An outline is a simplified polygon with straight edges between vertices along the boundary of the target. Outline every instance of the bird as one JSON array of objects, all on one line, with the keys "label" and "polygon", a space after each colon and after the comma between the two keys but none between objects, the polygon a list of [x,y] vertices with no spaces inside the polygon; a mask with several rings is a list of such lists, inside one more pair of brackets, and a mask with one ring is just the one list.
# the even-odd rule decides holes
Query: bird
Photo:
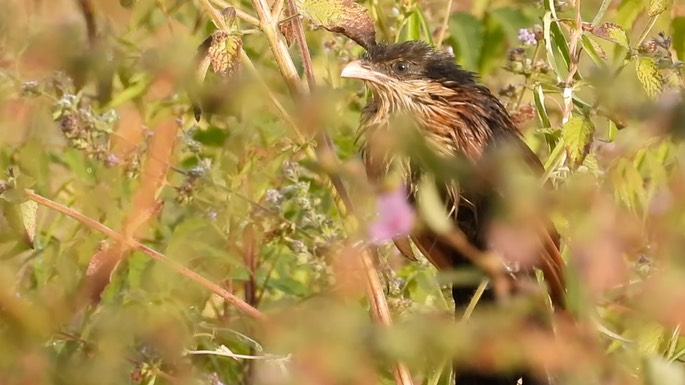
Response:
[{"label": "bird", "polygon": [[[368,47],[358,60],[354,60],[342,67],[341,78],[362,80],[370,91],[368,102],[362,110],[357,140],[368,178],[374,182],[390,173],[393,165],[399,165],[403,182],[408,188],[408,199],[412,204],[417,205],[418,185],[422,177],[435,172],[409,157],[397,154],[398,150],[392,144],[401,133],[395,120],[408,116],[431,151],[444,157],[463,161],[477,171],[459,177],[457,182],[447,180],[440,186],[441,196],[449,211],[450,219],[463,232],[470,244],[482,251],[487,251],[489,243],[487,227],[492,220],[500,197],[496,185],[489,184],[486,178],[478,178],[478,166],[497,159],[493,154],[505,145],[515,149],[515,155],[537,175],[545,170],[536,154],[525,143],[523,136],[504,106],[490,90],[479,82],[475,73],[463,69],[452,54],[434,48],[424,41],[407,41],[399,43],[377,43]],[[425,227],[410,234],[410,238],[426,258],[441,271],[470,266],[473,262],[440,234]],[[555,309],[565,308],[565,287],[563,275],[563,263],[558,253],[560,238],[553,225],[546,223],[545,228],[546,235],[539,265],[547,284],[549,296]],[[524,385],[544,383],[525,373],[494,373],[478,367],[455,367],[455,383],[459,385],[516,385],[521,377]],[[477,286],[455,285],[451,289],[456,308],[464,308],[469,304]],[[394,241],[404,256],[413,258],[411,247],[406,239],[398,238]],[[491,290],[487,290],[479,303],[493,303],[497,300]]]}]

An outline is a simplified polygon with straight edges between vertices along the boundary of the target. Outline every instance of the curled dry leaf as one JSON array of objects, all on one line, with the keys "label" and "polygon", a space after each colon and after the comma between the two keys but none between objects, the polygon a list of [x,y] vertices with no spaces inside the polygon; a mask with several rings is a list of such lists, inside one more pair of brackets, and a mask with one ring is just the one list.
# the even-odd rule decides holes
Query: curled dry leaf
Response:
[{"label": "curled dry leaf", "polygon": [[339,33],[353,40],[366,49],[375,45],[375,30],[373,22],[366,9],[361,5],[351,0],[298,0],[297,4],[300,14],[315,24],[335,33]]}]

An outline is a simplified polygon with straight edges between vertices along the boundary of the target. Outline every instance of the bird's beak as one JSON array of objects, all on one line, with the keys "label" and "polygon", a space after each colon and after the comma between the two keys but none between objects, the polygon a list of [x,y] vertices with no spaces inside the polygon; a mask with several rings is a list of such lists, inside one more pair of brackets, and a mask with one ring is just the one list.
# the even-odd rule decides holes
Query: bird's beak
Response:
[{"label": "bird's beak", "polygon": [[340,76],[343,78],[353,78],[376,83],[381,83],[386,80],[387,76],[383,74],[373,70],[361,61],[360,60],[356,60],[347,64],[343,69]]}]

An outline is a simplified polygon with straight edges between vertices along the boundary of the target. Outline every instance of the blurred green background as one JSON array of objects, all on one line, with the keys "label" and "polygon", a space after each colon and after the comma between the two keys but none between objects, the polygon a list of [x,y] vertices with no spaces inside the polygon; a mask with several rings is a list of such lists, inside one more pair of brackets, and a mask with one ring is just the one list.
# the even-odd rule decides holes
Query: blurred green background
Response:
[{"label": "blurred green background", "polygon": [[[352,13],[351,3],[332,0],[298,0],[317,86],[294,96],[293,83],[307,90],[303,56],[293,38],[288,2],[269,3],[275,20],[283,20],[276,35],[301,79],[286,81],[283,61],[275,60],[272,43],[259,27],[261,1],[184,0],[126,0],[103,2],[87,0],[3,0],[0,16],[0,161],[3,215],[0,219],[0,384],[278,384],[392,384],[392,363],[399,360],[408,366],[415,384],[450,384],[450,358],[510,365],[522,362],[555,373],[558,384],[685,384],[681,325],[685,318],[685,235],[685,175],[681,166],[685,120],[682,96],[685,49],[685,5],[667,0],[544,1],[490,0],[368,0]],[[347,217],[331,184],[331,175],[343,182],[363,225],[373,211],[373,193],[364,176],[355,141],[360,112],[367,100],[362,83],[339,78],[341,68],[364,51],[348,37],[317,27],[328,22],[337,25],[370,17],[379,41],[424,40],[454,53],[460,66],[475,73],[505,103],[546,168],[545,177],[553,182],[550,213],[563,237],[562,255],[568,259],[569,301],[578,319],[577,328],[559,326],[557,338],[526,329],[521,321],[529,304],[524,302],[474,315],[479,322],[453,325],[449,282],[456,277],[439,273],[426,261],[405,261],[391,245],[381,247],[378,270],[395,326],[380,328],[370,314],[358,243],[366,234]],[[70,208],[165,255],[165,262],[122,246],[90,224],[64,215]],[[268,322],[257,321],[196,279],[177,272],[180,264],[228,291],[267,316]],[[324,130],[331,138],[339,163],[317,147],[315,139]],[[226,33],[206,52],[197,48],[218,29]],[[232,6],[239,12],[222,27],[219,11]],[[64,210],[34,199],[37,195],[66,206]],[[201,108],[201,120],[195,121],[193,105]]]}]

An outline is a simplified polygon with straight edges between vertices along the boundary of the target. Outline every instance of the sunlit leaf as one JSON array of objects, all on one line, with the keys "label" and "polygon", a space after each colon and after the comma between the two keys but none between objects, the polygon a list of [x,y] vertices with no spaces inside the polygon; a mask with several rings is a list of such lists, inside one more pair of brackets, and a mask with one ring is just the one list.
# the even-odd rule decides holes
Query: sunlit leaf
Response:
[{"label": "sunlit leaf", "polygon": [[301,15],[313,22],[315,24],[335,33],[340,33],[355,41],[364,48],[368,48],[375,43],[375,29],[373,21],[364,7],[352,0],[297,0],[297,4]]},{"label": "sunlit leaf", "polygon": [[673,3],[673,0],[650,0],[647,13],[649,17],[654,17],[659,15],[671,7]]},{"label": "sunlit leaf", "polygon": [[583,46],[585,50],[595,63],[597,65],[603,65],[607,57],[605,52],[601,46],[596,42],[592,39],[585,35],[583,35],[581,39]]},{"label": "sunlit leaf", "polygon": [[140,97],[145,93],[152,83],[153,80],[152,77],[146,75],[142,75],[139,80],[133,83],[128,87],[112,97],[106,108],[114,108],[119,106],[125,103]]},{"label": "sunlit leaf", "polygon": [[536,86],[534,96],[535,106],[537,111],[537,115],[540,120],[541,126],[543,128],[547,128],[551,127],[551,123],[544,103],[544,92],[541,86]]},{"label": "sunlit leaf", "polygon": [[[569,68],[571,62],[570,59],[570,49],[561,29],[558,22],[552,19],[552,13],[547,11],[543,17],[543,32],[548,61],[559,77],[560,73],[557,59],[562,59],[566,67]],[[555,54],[555,53],[559,53],[560,57]]]},{"label": "sunlit leaf", "polygon": [[611,23],[604,23],[599,25],[592,28],[590,32],[596,36],[615,43],[620,45],[624,47],[629,47],[629,42],[628,37],[625,30],[617,24]]},{"label": "sunlit leaf", "polygon": [[32,247],[34,246],[36,227],[36,218],[38,206],[36,202],[28,200],[18,203],[9,202],[4,200],[0,200],[3,213],[8,223],[15,233],[23,239],[28,244]]},{"label": "sunlit leaf", "polygon": [[642,57],[636,62],[636,73],[639,80],[648,96],[653,99],[657,98],[662,89],[662,76],[658,69],[656,62],[652,58]]},{"label": "sunlit leaf", "polygon": [[566,149],[569,159],[569,163],[572,168],[578,167],[583,161],[588,152],[594,131],[594,126],[590,120],[584,117],[574,116],[564,125],[562,132],[562,137],[564,141]]},{"label": "sunlit leaf", "polygon": [[236,34],[232,34],[224,31],[218,31],[211,35],[211,42],[207,51],[211,66],[214,72],[219,75],[227,78],[233,75],[238,68],[240,63],[240,56],[242,45],[242,40],[240,36]]}]

